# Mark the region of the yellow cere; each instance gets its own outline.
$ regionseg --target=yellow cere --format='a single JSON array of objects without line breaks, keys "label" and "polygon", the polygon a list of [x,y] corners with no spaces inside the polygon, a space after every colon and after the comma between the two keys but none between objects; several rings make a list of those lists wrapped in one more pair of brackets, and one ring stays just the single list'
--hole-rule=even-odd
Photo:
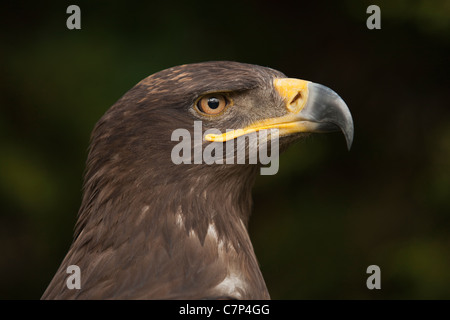
[{"label": "yellow cere", "polygon": [[285,102],[288,110],[293,113],[297,113],[301,111],[305,105],[308,98],[308,85],[309,81],[291,78],[280,78],[274,80],[274,86],[281,96]]}]

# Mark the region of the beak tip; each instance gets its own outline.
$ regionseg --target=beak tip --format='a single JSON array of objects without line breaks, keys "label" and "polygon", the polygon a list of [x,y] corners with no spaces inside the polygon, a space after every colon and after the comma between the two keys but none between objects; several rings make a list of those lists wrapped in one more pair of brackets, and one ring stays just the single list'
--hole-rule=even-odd
[{"label": "beak tip", "polygon": [[352,144],[352,142],[354,141],[350,140],[345,141],[347,142],[347,147],[348,151],[350,151]]},{"label": "beak tip", "polygon": [[350,120],[348,124],[344,127],[346,128],[342,128],[342,132],[344,135],[346,142],[348,151],[350,151],[351,148],[353,143],[354,133],[354,129],[353,122],[350,115]]},{"label": "beak tip", "polygon": [[335,92],[331,89],[322,85],[315,83],[310,83],[308,85],[310,92],[307,103],[303,111],[303,113],[322,124],[324,126],[331,126],[342,132],[346,140],[348,150],[350,150],[353,142],[354,128],[352,116],[348,107],[342,98]]},{"label": "beak tip", "polygon": [[352,125],[351,130],[345,131],[343,132],[345,137],[348,151],[350,151],[351,147],[353,143],[354,131]]}]

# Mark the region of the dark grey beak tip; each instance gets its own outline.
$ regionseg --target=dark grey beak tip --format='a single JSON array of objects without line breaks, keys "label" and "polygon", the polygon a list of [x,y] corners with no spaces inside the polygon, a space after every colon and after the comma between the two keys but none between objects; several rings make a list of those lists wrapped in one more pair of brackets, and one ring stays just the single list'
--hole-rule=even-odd
[{"label": "dark grey beak tip", "polygon": [[348,150],[350,151],[352,144],[353,144],[354,132],[353,122],[350,122],[345,128],[341,128],[342,132],[344,135],[346,142]]},{"label": "dark grey beak tip", "polygon": [[327,126],[330,124],[334,125],[334,128],[339,128],[345,137],[348,150],[350,150],[353,142],[354,128],[352,116],[348,107],[344,101],[339,95],[329,88],[316,83],[310,83],[310,96],[308,99],[308,103],[305,108],[306,114],[314,120]]},{"label": "dark grey beak tip", "polygon": [[348,152],[349,151],[350,151],[353,141],[353,131],[351,135],[347,135],[344,133],[347,145]]}]

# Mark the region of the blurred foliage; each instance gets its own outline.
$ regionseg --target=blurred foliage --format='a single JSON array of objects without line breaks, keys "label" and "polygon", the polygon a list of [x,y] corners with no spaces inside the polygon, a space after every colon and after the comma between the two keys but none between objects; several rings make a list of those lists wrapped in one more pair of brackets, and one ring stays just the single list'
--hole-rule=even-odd
[{"label": "blurred foliage", "polygon": [[[313,136],[298,143],[281,156],[280,170],[276,176],[259,176],[254,192],[254,211],[250,226],[254,246],[272,297],[276,299],[354,298],[359,299],[450,299],[450,124],[448,95],[449,77],[450,1],[319,1],[285,2],[281,1],[217,2],[108,2],[76,1],[82,11],[82,30],[66,29],[66,8],[73,2],[2,2],[0,68],[0,299],[39,298],[56,270],[70,244],[77,211],[80,204],[82,179],[90,132],[101,115],[134,84],[154,72],[179,64],[210,60],[234,60],[273,67],[292,77],[308,79],[331,87],[345,99],[352,112],[355,124],[355,140],[351,151],[347,153],[343,137],[337,134]],[[383,289],[371,291],[366,288],[366,268],[372,264],[380,265]],[[366,7],[376,3],[381,7],[382,30],[368,30]]]}]

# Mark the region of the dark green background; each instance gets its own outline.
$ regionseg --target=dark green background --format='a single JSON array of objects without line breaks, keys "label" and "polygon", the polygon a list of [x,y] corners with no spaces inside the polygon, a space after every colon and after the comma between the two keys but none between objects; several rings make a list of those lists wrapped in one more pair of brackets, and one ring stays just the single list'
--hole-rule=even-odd
[{"label": "dark green background", "polygon": [[[450,298],[450,115],[449,92],[450,1],[412,1],[308,1],[170,2],[53,1],[55,4],[3,1],[1,6],[0,37],[0,299],[36,299],[41,296],[69,247],[81,197],[82,177],[91,129],[103,113],[132,86],[148,75],[174,65],[211,60],[233,60],[273,67],[290,76],[324,84],[339,93],[347,103],[354,117],[355,137],[352,149],[348,153],[342,134],[317,135],[298,143],[282,156],[278,175],[259,177],[254,192],[255,205],[249,230],[271,295],[276,299],[363,299]],[[382,290],[366,289],[366,268],[373,263],[381,267]],[[367,6],[374,3],[381,7],[381,30],[366,29]],[[69,4],[80,5],[82,30],[68,30],[66,9]]]}]

